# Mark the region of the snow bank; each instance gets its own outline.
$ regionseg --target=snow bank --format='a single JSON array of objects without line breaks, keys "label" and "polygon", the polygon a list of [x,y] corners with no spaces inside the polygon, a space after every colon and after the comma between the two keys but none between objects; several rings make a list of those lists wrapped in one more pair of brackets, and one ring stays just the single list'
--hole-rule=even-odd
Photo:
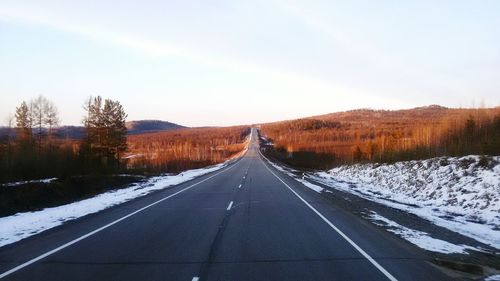
[{"label": "snow bank", "polygon": [[496,274],[498,275],[493,275],[486,278],[485,281],[500,281],[500,274]]},{"label": "snow bank", "polygon": [[464,245],[456,245],[443,240],[438,239],[431,237],[428,233],[412,229],[405,227],[378,214],[373,211],[369,218],[376,224],[386,227],[388,231],[396,234],[404,239],[421,248],[430,251],[443,253],[448,254],[458,253],[461,254],[467,254],[466,249],[472,249],[477,251],[478,249],[470,246]]},{"label": "snow bank", "polygon": [[467,156],[459,158],[436,158],[425,160],[401,162],[393,164],[362,164],[338,167],[326,172],[318,172],[313,174],[311,178],[334,188],[353,193],[374,201],[413,213],[444,227],[500,249],[500,157],[493,157],[491,167],[483,167],[479,164],[480,156]]},{"label": "snow bank", "polygon": [[0,186],[7,187],[13,187],[23,185],[30,183],[43,183],[47,184],[55,180],[57,180],[57,178],[49,178],[45,179],[33,180],[24,181],[12,182],[8,183],[0,184]]},{"label": "snow bank", "polygon": [[127,188],[119,189],[103,193],[91,198],[68,204],[56,207],[47,208],[39,211],[20,213],[11,216],[0,218],[0,247],[20,240],[57,226],[62,224],[67,221],[75,219],[110,207],[145,195],[153,191],[162,189],[188,181],[194,178],[220,169],[232,161],[227,162],[206,168],[185,171],[177,175],[170,175],[155,177],[151,178],[145,182],[134,184]]}]

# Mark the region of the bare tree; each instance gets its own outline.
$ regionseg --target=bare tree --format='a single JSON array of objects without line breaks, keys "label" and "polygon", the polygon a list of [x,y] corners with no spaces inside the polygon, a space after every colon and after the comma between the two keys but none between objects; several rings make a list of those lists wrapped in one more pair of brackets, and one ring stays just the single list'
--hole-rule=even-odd
[{"label": "bare tree", "polygon": [[48,136],[49,146],[52,143],[53,129],[59,125],[58,109],[57,108],[52,101],[47,101],[46,107],[44,109],[44,117],[43,121],[44,123],[48,128]]},{"label": "bare tree", "polygon": [[44,134],[43,130],[44,124],[45,126],[44,120],[46,109],[49,102],[46,98],[41,95],[31,101],[31,109],[32,107],[31,113],[33,121],[33,125],[36,129],[36,135],[38,146],[38,153],[40,154],[41,152],[42,140]]}]

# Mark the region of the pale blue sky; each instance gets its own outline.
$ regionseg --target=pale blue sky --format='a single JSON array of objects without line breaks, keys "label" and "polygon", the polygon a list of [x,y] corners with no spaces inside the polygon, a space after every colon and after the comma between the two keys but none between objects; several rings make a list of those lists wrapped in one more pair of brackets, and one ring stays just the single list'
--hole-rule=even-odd
[{"label": "pale blue sky", "polygon": [[131,119],[162,119],[190,126],[246,124],[307,116],[363,107],[393,109],[438,104],[452,107],[485,105],[500,106],[500,1],[310,1],[207,1],[88,1],[1,0],[0,5],[0,118],[5,119],[20,102],[42,94],[55,102],[59,109],[63,124],[79,124],[83,115],[82,104],[86,97],[97,94],[122,101]]}]

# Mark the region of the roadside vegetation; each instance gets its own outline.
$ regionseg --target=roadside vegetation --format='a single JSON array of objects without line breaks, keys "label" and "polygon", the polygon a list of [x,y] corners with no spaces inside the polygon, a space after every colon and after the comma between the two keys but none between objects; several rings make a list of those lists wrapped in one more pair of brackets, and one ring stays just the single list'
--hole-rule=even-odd
[{"label": "roadside vegetation", "polygon": [[233,156],[244,150],[245,145],[245,141],[250,132],[250,127],[244,126],[234,126],[236,127],[212,128],[190,128],[154,133],[129,136],[128,139],[129,149],[127,159],[127,165],[129,170],[157,172],[167,171],[173,173],[189,169],[194,169],[223,162]]},{"label": "roadside vegetation", "polygon": [[485,155],[500,155],[500,108],[462,109],[451,109],[438,106],[431,106],[405,110],[390,111],[362,109],[295,120],[265,124],[261,125],[261,132],[273,145],[264,145],[264,151],[267,155],[291,166],[314,169],[327,169],[344,164],[361,163],[390,163],[401,161],[424,159],[442,156]]},{"label": "roadside vegetation", "polygon": [[127,148],[125,121],[127,116],[120,102],[98,97],[90,98],[84,103],[85,115],[83,123],[85,128],[85,137],[81,139],[63,139],[57,136],[57,128],[60,122],[57,109],[53,103],[42,96],[28,102],[23,101],[16,109],[14,118],[10,118],[7,133],[0,137],[0,182],[50,178],[64,178],[75,175],[114,173],[121,170],[120,156]]},{"label": "roadside vegetation", "polygon": [[143,177],[130,175],[87,175],[83,176],[73,176],[62,179],[58,179],[48,182],[30,182],[14,186],[6,186],[0,187],[0,217],[11,215],[20,212],[32,211],[39,210],[44,208],[57,206],[70,203],[78,200],[91,197],[103,192],[114,189],[129,186],[129,185],[143,180]]},{"label": "roadside vegetation", "polygon": [[[249,127],[183,129],[147,134],[127,135],[126,119],[127,115],[120,102],[100,97],[90,97],[83,105],[84,112],[83,121],[84,133],[82,138],[61,137],[59,130],[60,121],[57,108],[54,103],[42,96],[28,102],[24,101],[15,109],[15,116],[8,118],[8,125],[0,136],[0,216],[63,204],[91,196],[107,190],[125,187],[131,183],[139,181],[146,175],[157,175],[165,173],[177,173],[189,169],[199,168],[223,162],[243,150],[245,140],[249,132]],[[55,179],[50,181],[42,181],[49,178]]]}]

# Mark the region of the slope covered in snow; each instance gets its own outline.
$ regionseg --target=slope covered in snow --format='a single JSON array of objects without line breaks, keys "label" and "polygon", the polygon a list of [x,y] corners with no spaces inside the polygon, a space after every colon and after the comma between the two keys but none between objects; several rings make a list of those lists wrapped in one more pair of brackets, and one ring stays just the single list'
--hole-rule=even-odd
[{"label": "slope covered in snow", "polygon": [[324,172],[317,172],[311,175],[311,178],[334,188],[353,193],[374,201],[413,213],[444,227],[500,249],[500,157],[493,157],[489,159],[482,159],[478,156],[468,156],[459,158],[436,158],[425,160],[401,162],[393,164],[363,164],[343,166]]}]

